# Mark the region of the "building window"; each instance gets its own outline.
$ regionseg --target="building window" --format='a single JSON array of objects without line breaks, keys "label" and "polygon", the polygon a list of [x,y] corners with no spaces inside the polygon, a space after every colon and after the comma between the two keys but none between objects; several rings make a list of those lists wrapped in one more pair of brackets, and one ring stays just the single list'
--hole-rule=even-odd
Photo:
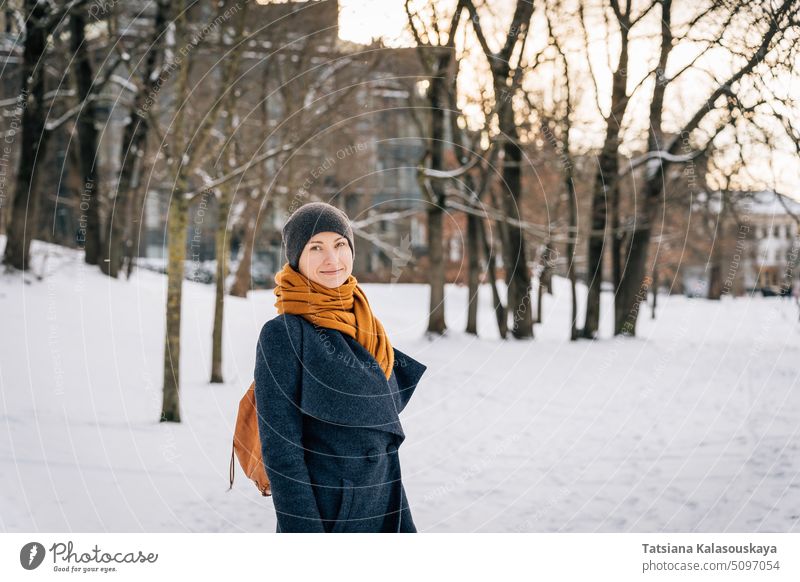
[{"label": "building window", "polygon": [[379,271],[381,266],[380,257],[380,250],[375,249],[370,253],[369,272],[374,273]]},{"label": "building window", "polygon": [[412,217],[411,222],[411,242],[412,246],[420,247],[425,245],[425,226],[423,222],[417,217]]},{"label": "building window", "polygon": [[450,240],[450,262],[456,262],[460,261],[461,257],[461,243],[459,237],[451,237]]}]

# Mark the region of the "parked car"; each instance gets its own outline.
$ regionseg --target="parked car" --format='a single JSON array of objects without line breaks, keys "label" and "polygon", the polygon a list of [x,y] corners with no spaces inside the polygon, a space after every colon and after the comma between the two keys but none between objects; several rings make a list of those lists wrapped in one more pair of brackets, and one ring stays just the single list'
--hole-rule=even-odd
[{"label": "parked car", "polygon": [[272,288],[274,285],[274,276],[275,274],[269,266],[260,262],[254,262],[251,266],[251,284],[253,288]]},{"label": "parked car", "polygon": [[161,273],[167,273],[167,262],[165,258],[149,257],[136,257],[136,266],[145,269]]},{"label": "parked car", "polygon": [[208,284],[213,283],[215,279],[216,265],[216,260],[210,260],[196,262],[192,260],[186,260],[184,263],[184,278],[196,282]]},{"label": "parked car", "polygon": [[765,286],[761,288],[762,296],[767,297],[786,296],[790,295],[791,289],[787,286],[781,286],[774,285],[770,286]]}]

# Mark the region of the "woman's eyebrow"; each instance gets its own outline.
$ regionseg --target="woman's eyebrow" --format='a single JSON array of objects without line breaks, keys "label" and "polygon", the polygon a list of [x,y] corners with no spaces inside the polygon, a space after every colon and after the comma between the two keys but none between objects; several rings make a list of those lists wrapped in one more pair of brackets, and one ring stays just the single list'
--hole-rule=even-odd
[{"label": "woman's eyebrow", "polygon": [[[324,241],[316,240],[312,240],[307,244],[317,243],[324,244]],[[334,240],[334,242],[339,242],[337,241],[342,240],[346,238],[341,236]]]}]

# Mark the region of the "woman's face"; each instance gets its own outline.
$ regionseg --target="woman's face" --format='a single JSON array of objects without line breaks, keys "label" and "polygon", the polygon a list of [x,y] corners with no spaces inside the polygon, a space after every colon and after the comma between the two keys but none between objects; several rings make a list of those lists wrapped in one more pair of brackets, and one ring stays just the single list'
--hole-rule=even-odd
[{"label": "woman's face", "polygon": [[339,234],[332,232],[322,232],[312,236],[304,247],[299,260],[299,271],[309,279],[326,287],[335,288],[343,284],[348,278],[352,272],[353,260],[353,255],[347,239]]}]

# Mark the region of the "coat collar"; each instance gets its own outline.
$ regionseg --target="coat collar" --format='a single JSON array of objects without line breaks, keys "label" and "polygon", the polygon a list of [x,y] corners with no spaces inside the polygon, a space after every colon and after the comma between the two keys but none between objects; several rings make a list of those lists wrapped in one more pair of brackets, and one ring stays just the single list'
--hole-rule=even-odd
[{"label": "coat collar", "polygon": [[427,367],[394,347],[395,363],[391,377],[387,380],[378,362],[366,348],[353,338],[336,330],[316,326],[300,316],[295,316],[302,320],[302,377],[301,406],[304,413],[328,422],[343,425],[377,429],[393,433],[399,437],[401,442],[405,437],[398,415],[405,408]]}]

